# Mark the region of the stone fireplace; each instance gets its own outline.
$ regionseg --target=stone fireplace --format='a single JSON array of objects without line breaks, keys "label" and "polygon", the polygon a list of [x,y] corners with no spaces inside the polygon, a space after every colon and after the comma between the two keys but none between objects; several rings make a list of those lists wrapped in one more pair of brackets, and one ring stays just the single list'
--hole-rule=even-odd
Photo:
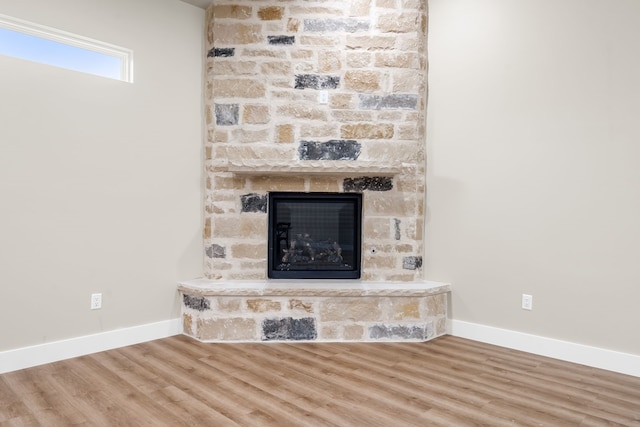
[{"label": "stone fireplace", "polygon": [[[216,0],[207,11],[207,51],[205,101],[206,138],[204,152],[206,186],[204,208],[205,278],[181,284],[185,333],[202,340],[329,340],[428,339],[445,333],[448,285],[424,282],[422,269],[425,190],[425,148],[427,0],[280,1]],[[357,276],[320,280],[284,275],[273,261],[284,254],[270,255],[269,240],[277,246],[277,236],[269,238],[269,194],[357,194],[362,202]]]}]

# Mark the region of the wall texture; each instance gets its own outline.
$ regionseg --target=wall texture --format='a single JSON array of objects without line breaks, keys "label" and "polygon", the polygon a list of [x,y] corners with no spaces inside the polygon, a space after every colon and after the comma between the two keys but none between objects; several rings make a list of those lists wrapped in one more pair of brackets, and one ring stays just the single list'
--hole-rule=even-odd
[{"label": "wall texture", "polygon": [[[640,340],[635,338],[635,326],[639,324],[640,276],[640,191],[639,142],[640,88],[637,78],[640,73],[640,3],[626,0],[561,1],[457,0],[430,0],[429,54],[428,179],[425,265],[428,279],[452,282],[452,312],[456,319],[640,355]],[[533,294],[533,311],[520,309],[521,293]]]},{"label": "wall texture", "polygon": [[[32,0],[0,0],[1,13],[133,49],[135,82],[130,84],[6,57],[0,57],[0,315],[0,351],[175,318],[179,316],[177,281],[202,275],[201,226],[201,178],[203,26],[205,11],[175,0]],[[103,292],[103,310],[89,311],[90,294]]]},{"label": "wall texture", "polygon": [[[364,280],[391,280],[410,281],[422,277],[424,182],[424,122],[426,111],[426,0],[357,1],[304,1],[216,1],[207,11],[206,137],[205,272],[210,279],[265,279],[267,269],[267,222],[265,204],[268,191],[344,192],[357,191],[364,194],[364,251],[362,267]],[[303,163],[329,160],[343,163],[316,175],[321,166],[304,170]],[[238,167],[249,169],[257,164],[253,174],[238,174]],[[349,163],[350,178],[344,178],[345,163]],[[327,103],[320,102],[319,95],[325,91]],[[398,173],[389,173],[395,164]]]}]

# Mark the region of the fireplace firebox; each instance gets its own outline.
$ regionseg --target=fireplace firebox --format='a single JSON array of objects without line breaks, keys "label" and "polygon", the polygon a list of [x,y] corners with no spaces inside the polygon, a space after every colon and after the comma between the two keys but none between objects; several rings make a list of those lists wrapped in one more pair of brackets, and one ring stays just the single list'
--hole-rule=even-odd
[{"label": "fireplace firebox", "polygon": [[359,279],[361,275],[361,249],[362,195],[358,193],[320,193],[270,192],[268,206],[269,225],[268,246],[268,277],[279,279]]}]

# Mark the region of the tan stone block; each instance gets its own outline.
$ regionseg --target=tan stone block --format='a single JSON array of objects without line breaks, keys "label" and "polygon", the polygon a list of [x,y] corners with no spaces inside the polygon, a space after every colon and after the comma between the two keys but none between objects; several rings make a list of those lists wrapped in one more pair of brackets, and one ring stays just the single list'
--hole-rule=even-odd
[{"label": "tan stone block", "polygon": [[428,316],[445,316],[447,311],[447,296],[444,292],[440,294],[432,295],[427,296],[426,303],[427,312]]},{"label": "tan stone block", "polygon": [[264,49],[250,49],[248,48],[243,50],[243,55],[246,57],[255,57],[274,58],[278,58],[283,59],[287,58],[287,54],[284,50]]},{"label": "tan stone block", "polygon": [[282,19],[284,12],[284,8],[276,6],[271,6],[267,7],[263,7],[258,10],[258,16],[260,19],[265,21]]},{"label": "tan stone block", "polygon": [[340,17],[342,14],[342,7],[338,8],[324,7],[302,6],[298,6],[294,2],[290,7],[290,14],[293,16],[323,15],[328,15],[327,18],[332,16],[336,17]]},{"label": "tan stone block", "polygon": [[417,273],[399,273],[395,274],[385,274],[377,280],[386,281],[409,282],[414,282],[417,278]]},{"label": "tan stone block", "polygon": [[281,311],[281,303],[278,301],[269,300],[265,299],[250,299],[245,302],[249,311],[257,313],[273,312],[277,312]]},{"label": "tan stone block", "polygon": [[211,218],[205,218],[203,233],[203,237],[204,239],[208,239],[211,238]]},{"label": "tan stone block", "polygon": [[270,120],[269,106],[260,104],[248,104],[243,106],[243,112],[242,116],[245,123],[254,124],[267,124]]},{"label": "tan stone block", "polygon": [[264,37],[261,25],[257,24],[223,24],[216,21],[213,26],[214,41],[214,45],[232,45],[249,44],[261,42]]},{"label": "tan stone block", "polygon": [[319,71],[325,73],[336,71],[342,69],[341,56],[341,51],[320,51],[318,54]]},{"label": "tan stone block", "polygon": [[240,318],[223,318],[219,319],[198,319],[198,338],[202,340],[255,340],[259,339],[257,335],[256,321],[254,319]]},{"label": "tan stone block", "polygon": [[215,299],[215,303],[216,311],[220,313],[236,313],[240,311],[242,306],[242,299],[233,297],[219,297]]},{"label": "tan stone block", "polygon": [[[294,59],[309,59],[313,58],[315,54],[315,50],[305,49],[298,49],[296,50],[291,52],[291,58]],[[296,71],[301,71],[300,69],[296,68]]]},{"label": "tan stone block", "polygon": [[424,146],[422,142],[414,141],[407,142],[401,141],[393,141],[393,143],[389,143],[388,141],[372,141],[366,144],[367,155],[372,159],[384,159],[390,163],[418,163],[422,161],[424,152],[422,147]]},{"label": "tan stone block", "polygon": [[326,112],[320,109],[316,106],[298,103],[281,106],[277,107],[277,113],[279,116],[292,117],[297,119],[320,120],[326,121],[327,117]]},{"label": "tan stone block", "polygon": [[375,67],[389,67],[409,69],[414,69],[414,70],[419,68],[419,62],[415,54],[406,53],[388,52],[380,52],[375,54]]},{"label": "tan stone block", "polygon": [[277,125],[276,129],[277,138],[276,136],[276,142],[283,143],[290,143],[294,142],[293,127],[290,123],[285,125]]},{"label": "tan stone block", "polygon": [[267,62],[262,64],[261,69],[261,73],[265,75],[276,75],[289,76],[291,73],[291,64],[288,62]]},{"label": "tan stone block", "polygon": [[213,233],[218,238],[237,238],[248,239],[266,237],[267,233],[267,220],[265,215],[247,215],[237,216],[227,217],[216,217],[213,223],[214,228]]},{"label": "tan stone block", "polygon": [[[251,270],[263,272],[267,270],[267,261],[265,260],[260,260],[258,261],[242,261],[240,264],[240,269],[248,271],[249,270]],[[266,235],[266,228],[265,230],[265,237]]]},{"label": "tan stone block", "polygon": [[305,46],[336,46],[340,45],[340,39],[334,36],[328,34],[321,36],[310,36],[308,35],[300,36],[299,41],[300,45]]},{"label": "tan stone block", "polygon": [[346,340],[362,340],[364,336],[365,330],[363,326],[359,325],[345,325],[343,328],[343,338]]},{"label": "tan stone block", "polygon": [[356,70],[352,70],[345,73],[344,82],[346,88],[359,92],[369,93],[380,89],[380,74],[374,71]]},{"label": "tan stone block", "polygon": [[183,313],[183,333],[187,335],[194,336],[193,325],[193,319],[191,315],[187,313]]},{"label": "tan stone block", "polygon": [[246,180],[244,177],[234,176],[226,176],[218,175],[214,176],[213,183],[213,188],[217,190],[239,189],[243,189],[246,184]]},{"label": "tan stone block", "polygon": [[227,279],[230,280],[266,280],[266,272],[256,271],[235,271],[230,273],[229,272]]},{"label": "tan stone block", "polygon": [[391,225],[389,219],[385,218],[369,218],[365,217],[364,222],[364,235],[367,236],[367,239],[387,239],[391,238]]},{"label": "tan stone block", "polygon": [[227,5],[217,5],[213,7],[213,13],[214,19],[226,18],[239,19],[247,19],[251,17],[252,13],[252,8],[247,6]]},{"label": "tan stone block", "polygon": [[232,77],[240,75],[255,75],[258,69],[257,67],[257,63],[253,61],[215,61],[213,64],[213,71],[214,75],[218,77],[227,76]]},{"label": "tan stone block", "polygon": [[211,142],[218,143],[225,143],[229,141],[229,133],[226,131],[219,130],[215,130],[212,137]]},{"label": "tan stone block", "polygon": [[355,103],[354,99],[358,99],[354,95],[341,93],[331,94],[330,101],[330,106],[335,109],[344,109],[355,108]]},{"label": "tan stone block", "polygon": [[314,311],[314,305],[312,302],[299,300],[300,299],[290,299],[289,302],[289,309],[292,310],[302,310],[308,313],[313,313]]},{"label": "tan stone block", "polygon": [[236,243],[231,246],[231,253],[234,259],[240,259],[244,258],[253,259],[265,259],[267,255],[267,245],[266,241],[263,243],[256,244],[246,243]]},{"label": "tan stone block", "polygon": [[396,41],[395,36],[381,36],[359,35],[350,35],[346,37],[345,47],[349,49],[364,50],[385,50],[394,48]]},{"label": "tan stone block", "polygon": [[240,128],[232,131],[232,137],[234,142],[243,143],[264,142],[268,142],[270,139],[270,128],[258,129],[250,129]]},{"label": "tan stone block", "polygon": [[341,137],[347,139],[391,139],[394,135],[394,128],[393,124],[383,124],[361,123],[356,124],[346,124],[341,126]]},{"label": "tan stone block", "polygon": [[408,33],[416,31],[421,22],[421,17],[419,13],[404,12],[402,13],[398,13],[382,15],[378,17],[377,29],[383,33]]},{"label": "tan stone block", "polygon": [[338,192],[340,188],[338,181],[334,178],[316,177],[311,177],[309,180],[309,192]]},{"label": "tan stone block", "polygon": [[211,160],[212,158],[212,147],[208,146],[206,146],[204,152],[205,150],[205,160]]},{"label": "tan stone block", "polygon": [[418,128],[415,124],[411,125],[407,124],[405,125],[399,125],[397,128],[397,138],[407,140],[417,140],[419,136]]},{"label": "tan stone block", "polygon": [[392,82],[392,93],[403,93],[423,95],[423,92],[418,93],[417,89],[421,87],[422,75],[414,71],[404,70],[396,70],[391,74]]},{"label": "tan stone block", "polygon": [[347,67],[352,68],[362,68],[370,66],[372,61],[372,54],[365,52],[348,52],[346,56],[346,63]]},{"label": "tan stone block", "polygon": [[404,114],[404,113],[400,111],[378,111],[378,117],[377,115],[378,120],[395,121],[402,121],[406,123],[407,121],[405,117],[403,120]]},{"label": "tan stone block", "polygon": [[396,252],[405,254],[408,253],[412,253],[414,252],[414,248],[413,245],[409,244],[397,244],[395,250],[397,251]]},{"label": "tan stone block", "polygon": [[298,32],[301,23],[299,19],[293,18],[289,18],[287,21],[287,32],[294,32],[292,33]]},{"label": "tan stone block", "polygon": [[340,336],[339,329],[337,325],[326,325],[321,327],[321,339],[332,340],[336,340],[340,338]]},{"label": "tan stone block", "polygon": [[421,317],[420,312],[420,298],[410,298],[400,297],[398,298],[390,298],[391,303],[392,315],[393,320],[405,320],[418,319]]},{"label": "tan stone block", "polygon": [[212,271],[224,271],[231,270],[234,266],[229,262],[217,259],[207,259],[207,268]]},{"label": "tan stone block", "polygon": [[288,176],[287,177],[281,176],[259,176],[250,178],[252,188],[256,191],[303,191],[304,189],[305,182],[304,178]]},{"label": "tan stone block", "polygon": [[398,261],[396,257],[392,255],[388,254],[365,254],[363,261],[363,266],[367,269],[393,269],[398,265]]},{"label": "tan stone block", "polygon": [[309,138],[330,139],[338,137],[339,130],[334,123],[322,123],[320,124],[312,124],[304,125],[300,127],[299,134],[301,138]]},{"label": "tan stone block", "polygon": [[229,78],[225,79],[216,79],[213,83],[213,93],[215,97],[230,98],[264,98],[266,94],[265,84],[262,81],[249,79],[238,79]]},{"label": "tan stone block", "polygon": [[380,305],[380,298],[371,297],[369,298],[336,298],[324,300],[321,304],[320,314],[322,321],[343,321],[350,320],[354,322],[365,321],[373,321],[381,319],[382,311]]}]

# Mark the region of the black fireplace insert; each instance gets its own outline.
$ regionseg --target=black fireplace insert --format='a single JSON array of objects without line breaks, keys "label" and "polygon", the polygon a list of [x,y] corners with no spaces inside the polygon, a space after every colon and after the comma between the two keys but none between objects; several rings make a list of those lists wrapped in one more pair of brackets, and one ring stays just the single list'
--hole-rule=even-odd
[{"label": "black fireplace insert", "polygon": [[269,196],[268,211],[269,218],[268,255],[268,277],[286,279],[359,279],[361,275],[361,247],[362,195],[358,193],[311,193],[289,192],[270,192]]}]

